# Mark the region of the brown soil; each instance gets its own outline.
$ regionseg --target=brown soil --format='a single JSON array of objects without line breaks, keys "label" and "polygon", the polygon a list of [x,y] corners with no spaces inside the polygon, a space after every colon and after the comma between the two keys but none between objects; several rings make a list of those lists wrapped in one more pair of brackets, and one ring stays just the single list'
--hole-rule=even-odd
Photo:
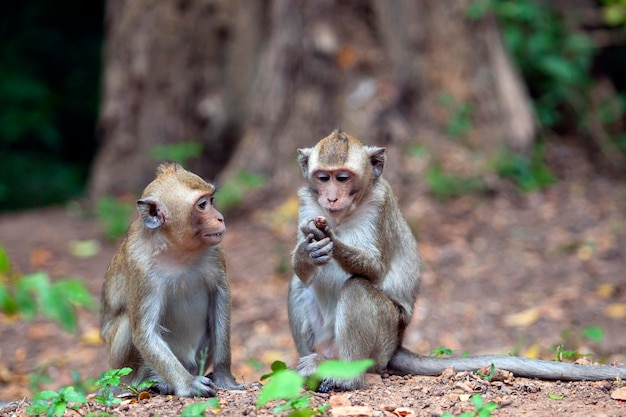
[{"label": "brown soil", "polygon": [[[526,194],[502,191],[488,197],[468,196],[444,202],[432,198],[419,186],[400,194],[403,208],[418,237],[427,268],[413,321],[405,338],[405,346],[424,355],[443,345],[459,354],[512,353],[530,357],[553,358],[552,348],[558,345],[583,353],[591,353],[593,361],[626,363],[626,272],[626,183],[592,175],[593,169],[571,172],[548,190]],[[233,374],[247,386],[243,392],[218,392],[223,415],[270,415],[275,404],[257,410],[258,380],[277,358],[293,366],[297,358],[287,325],[286,298],[289,254],[295,237],[295,202],[291,198],[275,209],[259,210],[245,217],[230,217],[224,245],[227,251],[233,298],[232,328]],[[363,415],[439,415],[444,412],[457,414],[474,409],[467,395],[473,391],[502,406],[491,415],[548,415],[609,416],[626,415],[626,404],[611,398],[622,382],[549,382],[519,378],[508,381],[483,383],[472,374],[452,374],[441,377],[370,376],[368,389],[350,393],[313,394],[313,404],[332,403],[326,415],[357,415],[341,406],[365,407]],[[31,322],[0,316],[0,401],[12,402],[0,409],[0,415],[23,415],[30,397],[29,375],[49,376],[51,383],[31,378],[35,392],[74,383],[71,371],[79,371],[81,378],[96,377],[108,368],[105,350],[96,337],[98,330],[98,312],[81,311],[78,334],[65,334],[57,325],[41,319]],[[96,223],[65,207],[0,215],[0,244],[6,247],[15,269],[25,273],[43,269],[56,278],[73,276],[82,277],[97,299],[104,271],[117,245],[106,241]],[[184,406],[201,400],[158,396],[108,410],[115,415],[180,415]],[[68,248],[73,240],[96,239],[102,247],[96,256],[86,259],[73,258]],[[582,330],[593,324],[604,329],[604,339],[598,343],[581,337]],[[79,413],[102,409],[91,403]]]}]

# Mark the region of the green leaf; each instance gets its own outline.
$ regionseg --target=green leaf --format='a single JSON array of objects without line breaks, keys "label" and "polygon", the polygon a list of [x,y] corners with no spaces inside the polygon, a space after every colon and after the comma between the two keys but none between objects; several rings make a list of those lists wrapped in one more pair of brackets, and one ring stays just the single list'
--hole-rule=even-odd
[{"label": "green leaf", "polygon": [[0,311],[7,315],[15,315],[18,311],[18,305],[15,299],[8,290],[4,284],[4,283],[0,282]]},{"label": "green leaf", "polygon": [[583,337],[592,341],[599,343],[603,341],[604,337],[604,333],[603,329],[599,326],[592,325],[587,327],[583,329],[582,333]]},{"label": "green leaf", "polygon": [[121,381],[121,377],[125,376],[131,373],[132,369],[128,367],[126,367],[119,369],[112,369],[107,371],[102,374],[97,382],[98,385],[105,388],[119,385]]},{"label": "green leaf", "polygon": [[477,409],[478,409],[482,408],[484,401],[483,397],[479,394],[476,394],[471,397],[471,401]]},{"label": "green leaf", "polygon": [[286,364],[284,362],[280,361],[276,360],[278,361],[274,361],[271,365],[271,368],[272,372],[261,376],[260,379],[262,381],[273,376],[274,373],[283,370],[288,369]]},{"label": "green leaf", "polygon": [[549,393],[548,396],[550,399],[555,400],[560,400],[564,399],[564,394],[553,394]]},{"label": "green leaf", "polygon": [[206,408],[221,408],[219,402],[217,398],[211,398],[207,401],[200,403],[196,403],[188,406],[181,412],[181,417],[195,417],[204,416]]},{"label": "green leaf", "polygon": [[83,281],[74,277],[73,279],[67,279],[53,283],[53,287],[57,293],[58,292],[65,297],[72,303],[78,306],[85,307],[93,310],[97,309],[97,303],[86,287]]},{"label": "green leaf", "polygon": [[86,397],[81,393],[76,391],[74,387],[73,386],[69,386],[60,390],[60,394],[69,402],[82,403],[86,403],[87,401]]},{"label": "green leaf", "polygon": [[11,269],[11,264],[5,249],[4,247],[0,246],[0,274],[5,274],[5,275],[9,273]]},{"label": "green leaf", "polygon": [[48,407],[48,404],[36,403],[34,403],[28,407],[26,411],[27,415],[39,415],[47,411]]},{"label": "green leaf", "polygon": [[278,399],[289,399],[299,395],[304,383],[304,378],[295,371],[288,369],[275,372],[271,379],[263,387],[257,401],[257,406],[260,407],[264,406],[267,402]]},{"label": "green leaf", "polygon": [[60,395],[56,392],[51,390],[45,390],[40,392],[33,397],[33,400],[44,400],[48,401],[52,399],[56,398]]},{"label": "green leaf", "polygon": [[67,332],[75,332],[77,325],[77,317],[75,309],[70,303],[65,294],[59,291],[59,287],[51,287],[46,291],[40,291],[40,302],[43,315],[58,322]]},{"label": "green leaf", "polygon": [[324,378],[343,379],[349,379],[354,378],[364,373],[368,369],[376,363],[370,359],[362,359],[364,360],[349,361],[351,362],[336,360],[331,360],[323,362],[320,364],[317,370],[316,375],[322,379]]},{"label": "green leaf", "polygon": [[84,259],[92,257],[98,254],[101,249],[99,241],[93,239],[88,240],[76,241],[70,241],[69,245],[69,249],[72,256],[80,259]]},{"label": "green leaf", "polygon": [[56,400],[58,401],[54,401],[48,409],[47,415],[50,416],[55,415],[59,417],[62,417],[65,412],[67,408],[67,402],[60,400]]}]

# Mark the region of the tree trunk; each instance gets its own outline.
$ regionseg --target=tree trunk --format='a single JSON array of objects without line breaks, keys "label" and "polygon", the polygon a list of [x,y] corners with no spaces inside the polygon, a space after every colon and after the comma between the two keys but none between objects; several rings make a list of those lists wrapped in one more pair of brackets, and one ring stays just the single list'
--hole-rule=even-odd
[{"label": "tree trunk", "polygon": [[193,141],[201,142],[204,149],[201,160],[190,163],[191,168],[208,177],[214,177],[221,170],[236,141],[237,133],[234,128],[237,113],[229,107],[232,103],[224,86],[225,48],[230,32],[231,12],[228,0],[186,0],[170,1],[148,0],[110,0],[107,4],[106,16],[108,31],[106,43],[102,102],[99,126],[101,148],[96,158],[90,181],[90,192],[92,199],[108,194],[136,193],[153,177],[157,162],[148,155],[156,145]]},{"label": "tree trunk", "polygon": [[[250,118],[244,126],[243,140],[222,176],[228,177],[243,169],[266,174],[274,186],[290,186],[294,173],[292,165],[297,147],[311,146],[337,125],[367,143],[391,146],[400,150],[417,141],[426,144],[433,156],[453,169],[480,176],[486,169],[485,161],[505,143],[522,151],[529,148],[537,131],[528,95],[500,39],[498,28],[493,17],[471,22],[466,16],[466,8],[470,1],[425,0],[418,3],[410,0],[358,2],[317,1],[313,3],[278,0],[273,2],[257,77],[250,90]],[[468,118],[466,132],[450,132],[460,117]],[[387,175],[396,176],[398,164],[390,163]],[[468,162],[468,166],[459,166],[459,160]],[[390,153],[392,161],[398,154]]]},{"label": "tree trunk", "polygon": [[535,126],[527,95],[503,46],[494,18],[471,21],[465,15],[470,0],[398,0],[342,1],[328,0],[214,1],[192,0],[174,2],[110,0],[110,29],[107,49],[104,100],[101,119],[104,144],[95,167],[91,190],[97,195],[144,184],[151,176],[155,163],[145,156],[154,143],[199,139],[211,150],[203,155],[202,175],[215,176],[234,148],[234,152],[220,176],[223,181],[245,170],[265,175],[274,190],[293,191],[297,147],[311,146],[337,126],[368,144],[390,146],[387,176],[398,176],[397,155],[415,142],[425,144],[434,157],[456,170],[478,173],[485,169],[484,159],[505,143],[524,150],[533,141]]}]

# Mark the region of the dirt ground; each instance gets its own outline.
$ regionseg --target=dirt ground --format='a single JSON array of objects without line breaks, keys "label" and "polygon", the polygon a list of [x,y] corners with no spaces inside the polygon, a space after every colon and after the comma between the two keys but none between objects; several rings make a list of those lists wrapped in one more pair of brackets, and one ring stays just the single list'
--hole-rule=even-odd
[{"label": "dirt ground", "polygon": [[[405,338],[405,346],[424,355],[441,346],[472,355],[494,353],[553,359],[556,345],[591,355],[591,361],[626,363],[626,181],[599,176],[573,150],[561,149],[567,163],[556,166],[561,181],[544,191],[524,194],[504,189],[487,196],[467,196],[442,202],[429,196],[421,185],[404,189],[400,197],[404,211],[417,236],[426,265],[421,295],[416,305],[414,318]],[[286,295],[289,278],[289,254],[295,238],[295,201],[292,197],[277,206],[227,218],[228,231],[223,244],[227,251],[233,299],[232,324],[233,373],[246,390],[218,392],[223,416],[271,415],[275,404],[259,409],[255,407],[260,378],[278,358],[293,367],[297,358],[287,324]],[[626,403],[610,397],[617,394],[621,381],[564,383],[517,378],[487,383],[466,372],[435,377],[368,376],[369,388],[351,393],[313,394],[314,404],[331,403],[326,415],[403,415],[436,416],[445,412],[457,415],[475,409],[468,399],[470,393],[482,393],[484,399],[501,405],[492,415],[543,415],[610,416],[626,415]],[[67,335],[55,324],[41,319],[31,322],[0,316],[0,402],[0,415],[23,415],[32,393],[74,383],[72,371],[78,371],[82,379],[99,376],[108,367],[104,348],[97,338],[99,324],[97,310],[80,312],[79,332]],[[7,250],[16,270],[26,273],[43,269],[55,278],[81,277],[97,300],[104,271],[118,244],[106,241],[99,226],[73,206],[0,215],[0,242]],[[201,400],[158,396],[108,410],[115,415],[179,415],[185,406]],[[95,256],[83,259],[71,255],[71,242],[95,239],[101,247]],[[588,326],[600,326],[605,333],[598,343],[581,336]],[[92,404],[81,408],[80,414],[103,409]],[[575,171],[568,168],[569,163],[579,166]]]}]

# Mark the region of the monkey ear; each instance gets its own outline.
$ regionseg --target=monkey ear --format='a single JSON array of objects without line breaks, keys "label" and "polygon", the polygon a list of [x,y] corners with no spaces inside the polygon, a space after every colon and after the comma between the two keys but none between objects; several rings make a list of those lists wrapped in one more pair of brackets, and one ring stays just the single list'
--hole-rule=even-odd
[{"label": "monkey ear", "polygon": [[366,151],[370,159],[375,177],[379,177],[383,172],[385,161],[385,152],[386,148],[382,147],[366,147]]},{"label": "monkey ear", "polygon": [[161,226],[165,221],[165,212],[164,208],[160,202],[154,198],[150,197],[146,197],[137,201],[138,210],[146,227],[151,229],[155,229]]},{"label": "monkey ear", "polygon": [[302,171],[304,178],[308,178],[308,168],[309,158],[311,154],[312,150],[312,148],[302,148],[297,150],[298,156],[298,162],[300,163]]}]

